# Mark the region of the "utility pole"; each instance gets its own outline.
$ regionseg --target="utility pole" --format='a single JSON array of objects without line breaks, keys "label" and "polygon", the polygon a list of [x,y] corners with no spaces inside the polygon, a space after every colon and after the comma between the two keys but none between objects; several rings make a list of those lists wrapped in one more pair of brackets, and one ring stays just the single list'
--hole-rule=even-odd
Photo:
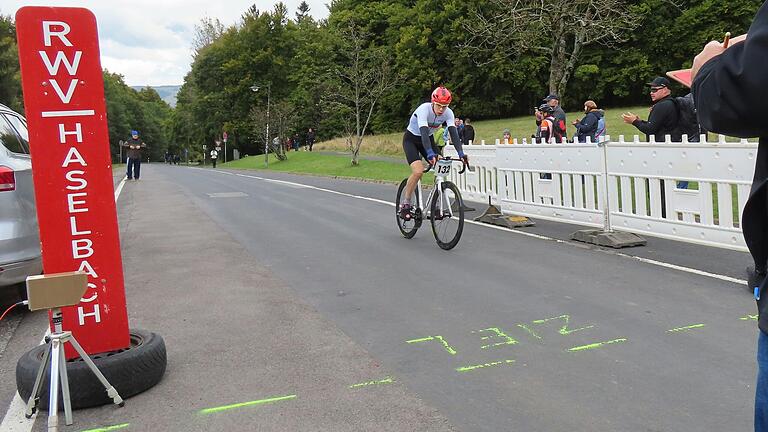
[{"label": "utility pole", "polygon": [[[266,84],[267,90],[267,113],[266,132],[264,153],[265,155],[265,168],[268,168],[268,149],[269,143],[270,109],[271,86],[271,82]],[[258,92],[262,86],[258,85],[254,85],[249,88],[254,92]]]}]

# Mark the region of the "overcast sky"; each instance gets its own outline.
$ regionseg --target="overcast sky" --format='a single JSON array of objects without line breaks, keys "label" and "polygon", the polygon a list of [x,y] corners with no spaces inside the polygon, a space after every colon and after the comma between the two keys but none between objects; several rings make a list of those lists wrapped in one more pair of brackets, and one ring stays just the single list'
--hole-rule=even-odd
[{"label": "overcast sky", "polygon": [[[123,75],[128,85],[137,86],[182,85],[184,75],[189,71],[191,60],[191,43],[195,25],[204,17],[218,18],[226,27],[236,23],[244,11],[254,4],[261,10],[271,10],[278,1],[268,0],[58,0],[47,0],[43,2],[11,0],[3,0],[0,4],[0,14],[13,16],[20,7],[40,5],[51,6],[74,6],[88,8],[96,15],[99,30],[102,67]],[[310,7],[310,14],[317,19],[326,18],[328,14],[327,4],[331,0],[306,0]],[[284,0],[291,18],[295,18],[295,13],[301,0]]]}]

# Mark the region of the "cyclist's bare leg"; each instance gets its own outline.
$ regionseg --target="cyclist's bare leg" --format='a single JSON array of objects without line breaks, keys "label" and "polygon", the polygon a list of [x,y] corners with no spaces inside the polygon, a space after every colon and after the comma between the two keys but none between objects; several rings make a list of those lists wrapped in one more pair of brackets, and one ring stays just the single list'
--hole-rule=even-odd
[{"label": "cyclist's bare leg", "polygon": [[421,178],[424,170],[424,166],[420,160],[410,163],[411,170],[411,174],[408,179],[405,190],[405,196],[407,200],[411,201],[413,197],[412,197],[418,182]]}]

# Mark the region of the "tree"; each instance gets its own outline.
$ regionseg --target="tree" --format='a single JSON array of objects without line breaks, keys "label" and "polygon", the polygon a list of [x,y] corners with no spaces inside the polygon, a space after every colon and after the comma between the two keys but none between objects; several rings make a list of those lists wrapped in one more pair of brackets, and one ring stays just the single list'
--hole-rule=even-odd
[{"label": "tree", "polygon": [[352,153],[352,165],[358,165],[360,148],[378,101],[386,92],[395,87],[398,81],[398,74],[390,67],[391,61],[385,50],[379,47],[370,47],[368,43],[369,35],[362,32],[353,21],[349,21],[345,26],[338,29],[338,58],[327,77],[329,85],[327,95],[331,104],[335,105],[343,114],[347,143]]},{"label": "tree", "polygon": [[306,1],[302,0],[303,1],[299,4],[298,9],[296,13],[296,22],[300,22],[309,16],[310,7]]},{"label": "tree", "polygon": [[16,43],[16,34],[15,25],[11,16],[0,15],[0,103],[6,104],[12,109],[23,114],[23,107],[17,44]]},{"label": "tree", "polygon": [[192,46],[196,55],[204,48],[210,45],[220,38],[224,34],[225,28],[218,18],[212,19],[210,17],[202,18],[199,23],[194,26],[194,32]]},{"label": "tree", "polygon": [[544,2],[540,0],[490,0],[489,15],[480,11],[474,11],[475,20],[465,27],[472,36],[466,46],[482,50],[503,51],[515,56],[528,52],[539,52],[548,56],[550,61],[549,82],[549,91],[562,95],[585,47],[596,43],[612,46],[624,41],[643,21],[637,8],[622,0],[555,0]]}]

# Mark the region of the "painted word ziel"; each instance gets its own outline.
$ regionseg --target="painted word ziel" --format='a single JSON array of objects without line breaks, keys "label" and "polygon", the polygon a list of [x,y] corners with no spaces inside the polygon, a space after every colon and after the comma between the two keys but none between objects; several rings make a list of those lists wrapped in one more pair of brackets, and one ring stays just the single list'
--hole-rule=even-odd
[{"label": "painted word ziel", "polygon": [[[126,348],[129,344],[129,336],[117,223],[102,74],[95,17],[84,8],[23,7],[16,15],[17,31],[25,106],[30,136],[30,145],[44,268],[45,274],[79,270],[89,274],[88,289],[78,305],[63,309],[63,328],[72,331],[88,353],[92,354]],[[68,357],[73,357],[75,352],[67,351]]]}]

